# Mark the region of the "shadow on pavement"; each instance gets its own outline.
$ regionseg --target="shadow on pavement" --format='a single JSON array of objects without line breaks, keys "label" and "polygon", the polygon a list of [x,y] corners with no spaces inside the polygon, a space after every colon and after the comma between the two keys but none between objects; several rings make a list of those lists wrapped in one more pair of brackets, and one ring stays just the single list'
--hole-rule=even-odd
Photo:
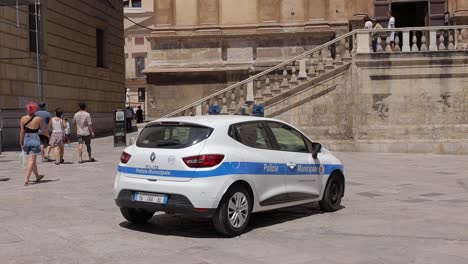
[{"label": "shadow on pavement", "polygon": [[12,178],[0,178],[0,182],[5,182],[10,180]]},{"label": "shadow on pavement", "polygon": [[52,180],[42,180],[38,182],[33,182],[31,183],[35,185],[37,184],[41,184],[55,182],[61,180],[59,179],[54,179]]},{"label": "shadow on pavement", "polygon": [[[187,216],[174,214],[159,214],[161,215],[156,215],[146,224],[135,224],[125,221],[119,224],[122,227],[130,230],[153,234],[168,236],[175,236],[195,238],[223,238],[215,230],[210,219],[198,219]],[[257,213],[253,214],[246,232],[247,233],[255,229],[271,226],[290,221],[292,221],[322,213],[317,204],[308,204],[299,206],[292,207]]]}]

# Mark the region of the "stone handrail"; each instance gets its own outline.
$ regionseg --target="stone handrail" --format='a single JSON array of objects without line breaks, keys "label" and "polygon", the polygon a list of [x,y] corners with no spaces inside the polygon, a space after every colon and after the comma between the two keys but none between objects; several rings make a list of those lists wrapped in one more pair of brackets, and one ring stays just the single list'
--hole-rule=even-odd
[{"label": "stone handrail", "polygon": [[296,61],[300,60],[309,56],[315,52],[321,51],[321,50],[339,42],[345,39],[354,35],[358,31],[354,30],[356,31],[349,32],[334,39],[330,41],[309,50],[299,55],[285,61],[277,65],[267,69],[259,73],[219,91],[199,100],[196,101],[184,107],[163,116],[163,118],[174,116],[179,113],[189,109],[197,106],[210,99],[220,95],[243,85],[265,76],[270,73],[274,71],[285,67]]}]

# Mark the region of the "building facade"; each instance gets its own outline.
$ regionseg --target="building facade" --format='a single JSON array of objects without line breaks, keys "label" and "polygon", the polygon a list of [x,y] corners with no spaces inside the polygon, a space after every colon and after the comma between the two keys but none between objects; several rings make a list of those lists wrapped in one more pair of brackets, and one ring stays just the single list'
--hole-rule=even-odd
[{"label": "building facade", "polygon": [[127,91],[126,105],[131,107],[140,106],[142,107],[144,114],[146,114],[148,105],[147,98],[146,75],[142,72],[150,62],[151,46],[148,39],[154,25],[153,21],[155,16],[154,7],[154,0],[126,0],[124,3],[124,14],[127,18],[124,20],[125,44],[125,61],[126,67],[125,84]]},{"label": "building facade", "polygon": [[[124,74],[125,74],[123,15],[122,1],[118,0],[95,1],[91,0],[76,1],[56,0],[41,0],[36,9],[34,0],[20,0],[18,10],[15,5],[16,1],[1,1],[0,8],[0,120],[3,133],[2,139],[3,147],[18,146],[18,118],[25,113],[25,105],[30,101],[46,101],[49,112],[60,106],[69,118],[78,108],[78,102],[86,102],[89,111],[95,120],[94,125],[98,135],[113,131],[113,111],[124,106],[125,100]],[[39,34],[35,35],[36,23]],[[37,57],[37,47],[39,52]]]},{"label": "building facade", "polygon": [[[385,28],[388,20],[386,13],[391,9],[397,21],[397,27],[427,26],[436,26],[459,23],[465,23],[468,16],[468,1],[464,0],[266,0],[163,0],[143,1],[141,8],[152,7],[155,16],[146,15],[142,20],[146,28],[138,27],[145,35],[150,47],[146,53],[145,62],[146,87],[149,117],[158,117],[239,81],[258,71],[274,65],[328,41],[348,31],[363,27],[363,15],[375,16]],[[132,70],[135,59],[127,56],[127,64]]]}]

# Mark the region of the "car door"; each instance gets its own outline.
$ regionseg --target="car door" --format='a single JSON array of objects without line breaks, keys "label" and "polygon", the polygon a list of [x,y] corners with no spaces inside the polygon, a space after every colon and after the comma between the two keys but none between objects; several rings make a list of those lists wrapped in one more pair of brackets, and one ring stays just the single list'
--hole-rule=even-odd
[{"label": "car door", "polygon": [[290,126],[279,122],[267,122],[268,128],[270,130],[277,148],[281,155],[286,168],[285,171],[285,178],[286,190],[288,194],[289,200],[294,201],[298,200],[313,199],[319,197],[320,189],[320,172],[324,170],[322,169],[319,160],[314,160],[311,151],[312,149],[310,141],[297,130]]},{"label": "car door", "polygon": [[246,122],[236,124],[231,127],[230,135],[240,143],[238,147],[239,151],[243,154],[243,159],[241,171],[246,174],[250,175],[252,181],[260,204],[262,206],[277,204],[282,202],[286,194],[285,181],[285,168],[283,160],[280,153],[274,149],[271,140],[263,122]]}]

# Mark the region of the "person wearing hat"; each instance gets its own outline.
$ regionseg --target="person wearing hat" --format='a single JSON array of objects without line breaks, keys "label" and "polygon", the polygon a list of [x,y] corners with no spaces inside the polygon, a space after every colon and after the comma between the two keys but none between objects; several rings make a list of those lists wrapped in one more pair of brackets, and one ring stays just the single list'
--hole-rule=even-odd
[{"label": "person wearing hat", "polygon": [[[38,133],[40,139],[41,145],[41,151],[42,161],[50,161],[49,157],[50,149],[51,149],[49,145],[49,138],[45,134],[49,135],[49,131],[44,132],[41,128]],[[44,102],[40,102],[39,105],[39,111],[36,112],[35,115],[40,117],[42,120],[44,126],[43,127],[47,130],[49,122],[52,117],[50,113],[46,110],[46,103]]]}]

